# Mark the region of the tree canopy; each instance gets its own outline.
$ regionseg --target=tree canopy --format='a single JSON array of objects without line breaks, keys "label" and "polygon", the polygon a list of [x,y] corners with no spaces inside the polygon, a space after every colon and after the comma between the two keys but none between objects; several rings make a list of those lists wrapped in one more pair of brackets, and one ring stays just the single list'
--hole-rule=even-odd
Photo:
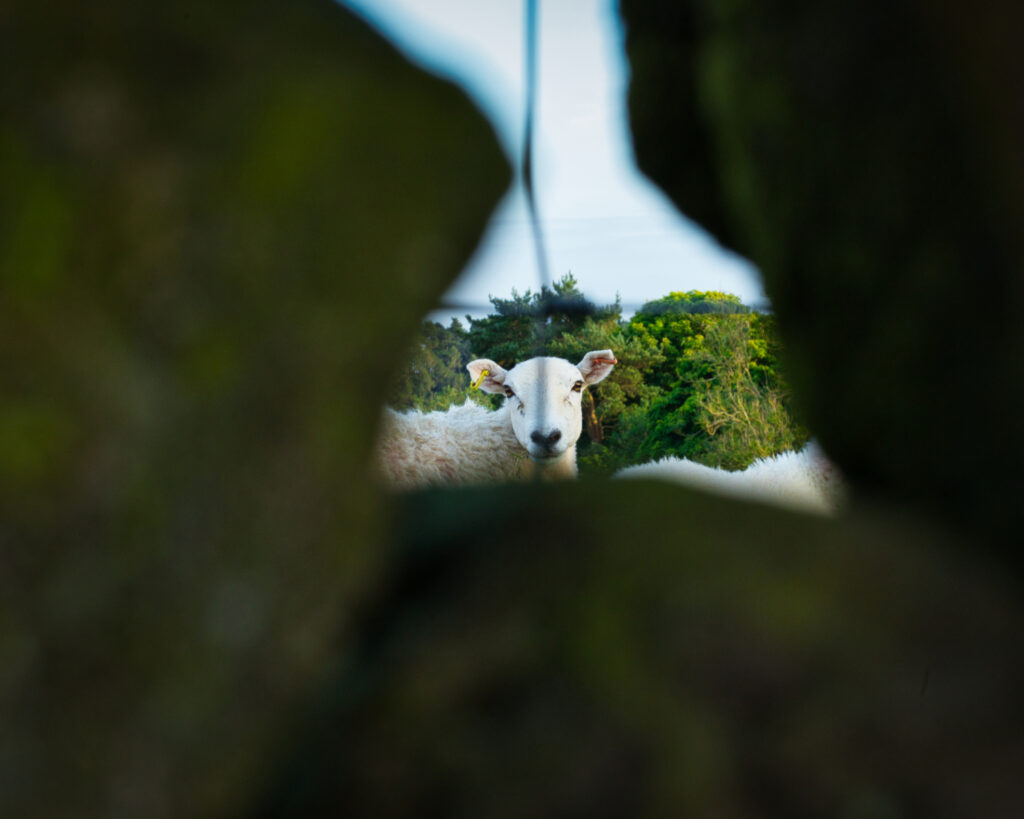
[{"label": "tree canopy", "polygon": [[493,312],[482,318],[467,317],[468,328],[455,318],[447,328],[435,322],[424,322],[404,373],[392,391],[391,405],[398,409],[438,410],[471,399],[497,408],[503,399],[472,390],[464,366],[474,358],[490,358],[507,368],[534,355],[553,355],[577,362],[588,350],[613,348],[619,363],[607,380],[585,393],[583,405],[585,434],[577,445],[582,473],[605,474],[631,464],[672,455],[730,469],[744,468],[755,459],[802,446],[808,435],[794,417],[773,316],[755,311],[734,295],[715,291],[675,292],[648,302],[629,320],[623,319],[620,301],[599,308],[583,296],[576,278],[568,274],[547,289],[512,293],[509,298],[490,297]]}]

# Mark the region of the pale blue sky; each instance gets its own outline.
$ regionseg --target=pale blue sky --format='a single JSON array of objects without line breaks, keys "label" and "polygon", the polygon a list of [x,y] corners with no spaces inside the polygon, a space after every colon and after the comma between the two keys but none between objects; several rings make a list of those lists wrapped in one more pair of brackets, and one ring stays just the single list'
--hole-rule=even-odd
[{"label": "pale blue sky", "polygon": [[[623,34],[613,0],[541,0],[535,151],[536,188],[551,274],[556,279],[571,270],[588,296],[599,303],[611,302],[619,292],[625,304],[638,304],[676,290],[722,290],[737,294],[748,304],[766,303],[759,275],[748,262],[722,249],[704,232],[679,215],[663,195],[636,170],[624,109],[628,69],[622,46]],[[493,123],[509,156],[518,156],[523,126],[523,0],[341,0],[343,4],[367,19],[418,64],[461,85]],[[513,290],[537,290],[540,284],[522,191],[516,186],[494,212],[488,231],[475,255],[446,296],[456,303],[479,303],[486,310],[489,294],[505,297]],[[431,316],[442,321],[466,311],[441,311]]]}]

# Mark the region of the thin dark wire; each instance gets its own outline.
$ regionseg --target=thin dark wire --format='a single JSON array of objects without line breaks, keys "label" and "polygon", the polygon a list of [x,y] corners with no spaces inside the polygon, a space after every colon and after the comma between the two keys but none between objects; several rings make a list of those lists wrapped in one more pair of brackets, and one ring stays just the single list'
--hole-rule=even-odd
[{"label": "thin dark wire", "polygon": [[[525,114],[522,162],[520,169],[534,241],[538,273],[541,284],[541,290],[550,289],[551,283],[542,229],[536,200],[533,173],[533,139],[536,98],[538,47],[538,0],[525,0],[524,62],[525,66]],[[545,406],[546,361],[542,361],[539,406]],[[544,316],[538,315],[534,318],[537,328],[537,339],[544,339],[543,326],[548,319]],[[537,430],[533,434],[547,435],[549,430]],[[539,480],[540,474],[538,469],[534,474],[534,479]]]},{"label": "thin dark wire", "polygon": [[535,247],[538,272],[542,287],[550,288],[552,284],[548,267],[546,249],[536,200],[533,173],[533,139],[536,99],[538,48],[538,0],[525,0],[525,26],[524,49],[525,73],[525,116],[522,161],[520,167],[521,179],[525,192]]}]

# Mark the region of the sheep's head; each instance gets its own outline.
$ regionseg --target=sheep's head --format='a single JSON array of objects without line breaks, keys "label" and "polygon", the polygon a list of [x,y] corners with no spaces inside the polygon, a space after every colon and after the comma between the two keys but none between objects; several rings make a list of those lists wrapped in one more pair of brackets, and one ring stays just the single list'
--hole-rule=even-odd
[{"label": "sheep's head", "polygon": [[508,371],[489,359],[477,359],[466,366],[473,381],[485,392],[506,394],[514,434],[534,461],[542,465],[556,462],[577,442],[582,430],[581,402],[583,389],[604,379],[611,371],[616,361],[611,349],[588,352],[576,366],[563,359],[551,357],[534,358],[520,363]]}]

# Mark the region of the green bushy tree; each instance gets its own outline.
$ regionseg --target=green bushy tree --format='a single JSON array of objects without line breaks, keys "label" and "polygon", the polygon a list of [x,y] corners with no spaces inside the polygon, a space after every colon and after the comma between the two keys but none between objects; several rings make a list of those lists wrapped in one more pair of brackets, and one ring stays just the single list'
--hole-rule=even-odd
[{"label": "green bushy tree", "polygon": [[491,358],[506,368],[534,355],[553,355],[577,362],[589,350],[611,348],[620,362],[604,382],[583,394],[584,433],[577,448],[582,473],[607,474],[625,466],[671,454],[726,468],[742,468],[755,459],[803,444],[807,434],[793,420],[772,316],[755,313],[734,295],[711,291],[675,292],[646,304],[629,322],[622,320],[620,302],[600,308],[585,299],[575,278],[570,274],[538,292],[512,293],[510,299],[491,297],[493,312],[484,318],[468,318],[469,329],[456,319],[447,327],[428,321],[409,355],[409,365],[392,392],[392,407],[430,411],[462,403],[467,397],[496,409],[503,399],[470,389],[464,365],[474,357]]},{"label": "green bushy tree", "polygon": [[436,322],[424,321],[419,336],[410,349],[406,366],[390,392],[389,405],[397,410],[418,409],[424,411],[443,410],[453,405],[463,403],[467,397],[490,406],[489,396],[471,389],[465,367],[472,357],[467,331],[457,318],[453,318],[448,328]]},{"label": "green bushy tree", "polygon": [[670,454],[729,469],[744,468],[755,459],[800,446],[807,440],[807,433],[792,417],[789,391],[783,378],[773,318],[756,313],[709,314],[696,325],[688,323],[691,334],[670,340],[662,346],[679,352],[674,359],[675,378],[652,404],[648,415],[649,431],[638,453],[641,461]]},{"label": "green bushy tree", "polygon": [[683,292],[672,292],[665,296],[645,303],[639,312],[644,315],[651,316],[690,314],[694,315],[711,314],[716,315],[747,314],[753,312],[749,306],[744,304],[737,296],[719,291],[699,291],[694,290]]},{"label": "green bushy tree", "polygon": [[469,342],[475,356],[489,358],[506,368],[533,356],[549,354],[550,344],[561,335],[580,333],[589,320],[611,320],[616,326],[621,318],[621,305],[617,302],[600,308],[585,298],[575,278],[569,272],[549,288],[543,285],[539,292],[525,291],[522,295],[513,290],[509,300],[490,296],[493,312],[484,318],[467,317],[470,323]]}]

